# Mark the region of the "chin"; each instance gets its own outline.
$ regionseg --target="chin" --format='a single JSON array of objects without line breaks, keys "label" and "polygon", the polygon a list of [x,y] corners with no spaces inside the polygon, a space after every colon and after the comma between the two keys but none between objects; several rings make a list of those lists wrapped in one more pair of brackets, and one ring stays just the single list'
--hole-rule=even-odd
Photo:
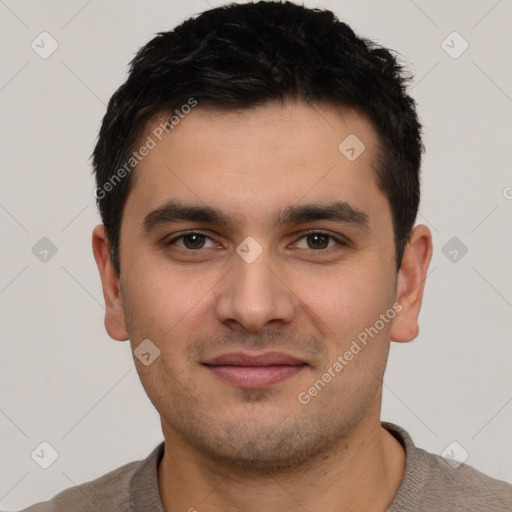
[{"label": "chin", "polygon": [[227,424],[219,419],[217,425],[222,428],[213,434],[211,424],[202,426],[197,423],[181,435],[200,452],[208,456],[214,463],[226,466],[227,470],[235,468],[240,471],[249,472],[279,472],[311,464],[324,459],[325,455],[339,439],[341,431],[331,428],[331,433],[325,427],[325,417],[321,415],[299,419],[285,410],[278,419],[273,415],[267,419],[264,414],[247,416],[239,422],[232,418]]}]

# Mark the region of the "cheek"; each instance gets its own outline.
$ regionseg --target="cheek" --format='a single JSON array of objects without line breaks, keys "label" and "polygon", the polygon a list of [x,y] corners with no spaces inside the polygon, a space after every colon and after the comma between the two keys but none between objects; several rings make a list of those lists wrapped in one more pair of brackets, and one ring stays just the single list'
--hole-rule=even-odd
[{"label": "cheek", "polygon": [[317,319],[323,333],[328,338],[335,336],[338,341],[343,341],[347,335],[352,335],[357,331],[366,327],[369,322],[374,323],[389,306],[390,295],[390,283],[385,282],[375,271],[371,272],[361,268],[347,267],[336,269],[332,267],[321,274],[316,274],[310,279],[304,279],[304,273],[297,277],[293,288],[304,307],[305,311],[311,311],[309,316]]},{"label": "cheek", "polygon": [[144,272],[129,272],[125,286],[128,300],[125,309],[130,321],[128,326],[129,334],[142,339],[149,338],[157,344],[161,351],[177,351],[177,341],[180,345],[192,333],[199,333],[202,324],[211,323],[211,315],[213,315],[213,296],[211,292],[219,280],[219,276],[208,273],[185,273],[167,266],[148,265],[145,267],[141,265],[132,268],[146,268]]}]

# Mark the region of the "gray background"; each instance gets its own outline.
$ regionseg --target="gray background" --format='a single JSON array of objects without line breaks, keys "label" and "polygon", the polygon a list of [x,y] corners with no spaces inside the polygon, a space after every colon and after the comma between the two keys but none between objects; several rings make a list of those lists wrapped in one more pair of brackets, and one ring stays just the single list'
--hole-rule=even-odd
[{"label": "gray background", "polygon": [[[158,416],[138,380],[128,343],[114,342],[103,329],[103,293],[90,246],[92,229],[99,221],[93,195],[94,184],[89,159],[107,100],[126,77],[127,65],[134,53],[158,31],[168,30],[190,15],[223,3],[203,0],[174,1],[76,0],[63,2],[0,0],[1,74],[0,78],[1,142],[0,232],[2,243],[0,274],[0,509],[15,510],[52,497],[60,490],[95,478],[127,462],[144,457],[163,439]],[[419,221],[431,227],[436,247],[427,282],[419,337],[410,344],[393,344],[385,384],[382,418],[406,427],[417,444],[439,454],[455,440],[469,455],[466,462],[491,476],[512,482],[512,334],[511,225],[512,209],[511,140],[511,34],[512,4],[511,0],[451,1],[325,1],[304,4],[331,8],[359,34],[400,52],[416,78],[412,89],[425,130],[426,153],[423,168],[423,197]],[[30,456],[44,440],[58,451],[58,459],[45,471]],[[60,46],[45,60],[30,47],[33,40],[42,47],[40,32],[48,31]],[[45,236],[59,251],[44,262],[37,243]],[[470,46],[459,56],[465,42],[452,32],[457,31]],[[455,236],[459,245],[443,247]]]}]

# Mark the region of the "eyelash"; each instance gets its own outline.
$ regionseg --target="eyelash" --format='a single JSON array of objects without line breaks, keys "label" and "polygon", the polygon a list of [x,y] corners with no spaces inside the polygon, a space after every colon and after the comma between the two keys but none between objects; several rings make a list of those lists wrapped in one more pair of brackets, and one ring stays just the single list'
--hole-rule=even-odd
[{"label": "eyelash", "polygon": [[[316,234],[325,236],[334,241],[340,246],[347,246],[348,242],[345,241],[341,238],[335,236],[328,232],[317,230],[308,230],[299,237],[297,241],[307,237],[307,236]],[[165,243],[165,246],[169,246],[173,245],[176,241],[181,239],[186,236],[196,234],[212,240],[210,236],[203,233],[199,231],[194,231],[190,231],[184,232]],[[333,247],[329,248],[323,249],[310,249],[311,251],[320,252],[327,252],[335,248]],[[202,248],[194,250],[195,249],[189,249],[177,248],[180,250],[187,252],[200,252]]]}]

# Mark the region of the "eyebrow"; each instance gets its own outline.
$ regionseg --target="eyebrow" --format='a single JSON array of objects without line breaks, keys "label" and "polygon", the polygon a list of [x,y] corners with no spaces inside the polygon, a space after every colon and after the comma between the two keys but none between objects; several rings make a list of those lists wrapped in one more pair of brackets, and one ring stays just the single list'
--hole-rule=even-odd
[{"label": "eyebrow", "polygon": [[[289,206],[280,212],[276,221],[277,226],[290,225],[320,220],[328,220],[355,225],[365,230],[369,229],[369,217],[365,212],[344,201],[337,201],[329,204],[314,203]],[[233,231],[235,223],[231,217],[215,207],[204,205],[192,204],[171,200],[146,215],[143,221],[143,233],[148,234],[159,226],[178,221],[187,221],[222,225]]]}]

